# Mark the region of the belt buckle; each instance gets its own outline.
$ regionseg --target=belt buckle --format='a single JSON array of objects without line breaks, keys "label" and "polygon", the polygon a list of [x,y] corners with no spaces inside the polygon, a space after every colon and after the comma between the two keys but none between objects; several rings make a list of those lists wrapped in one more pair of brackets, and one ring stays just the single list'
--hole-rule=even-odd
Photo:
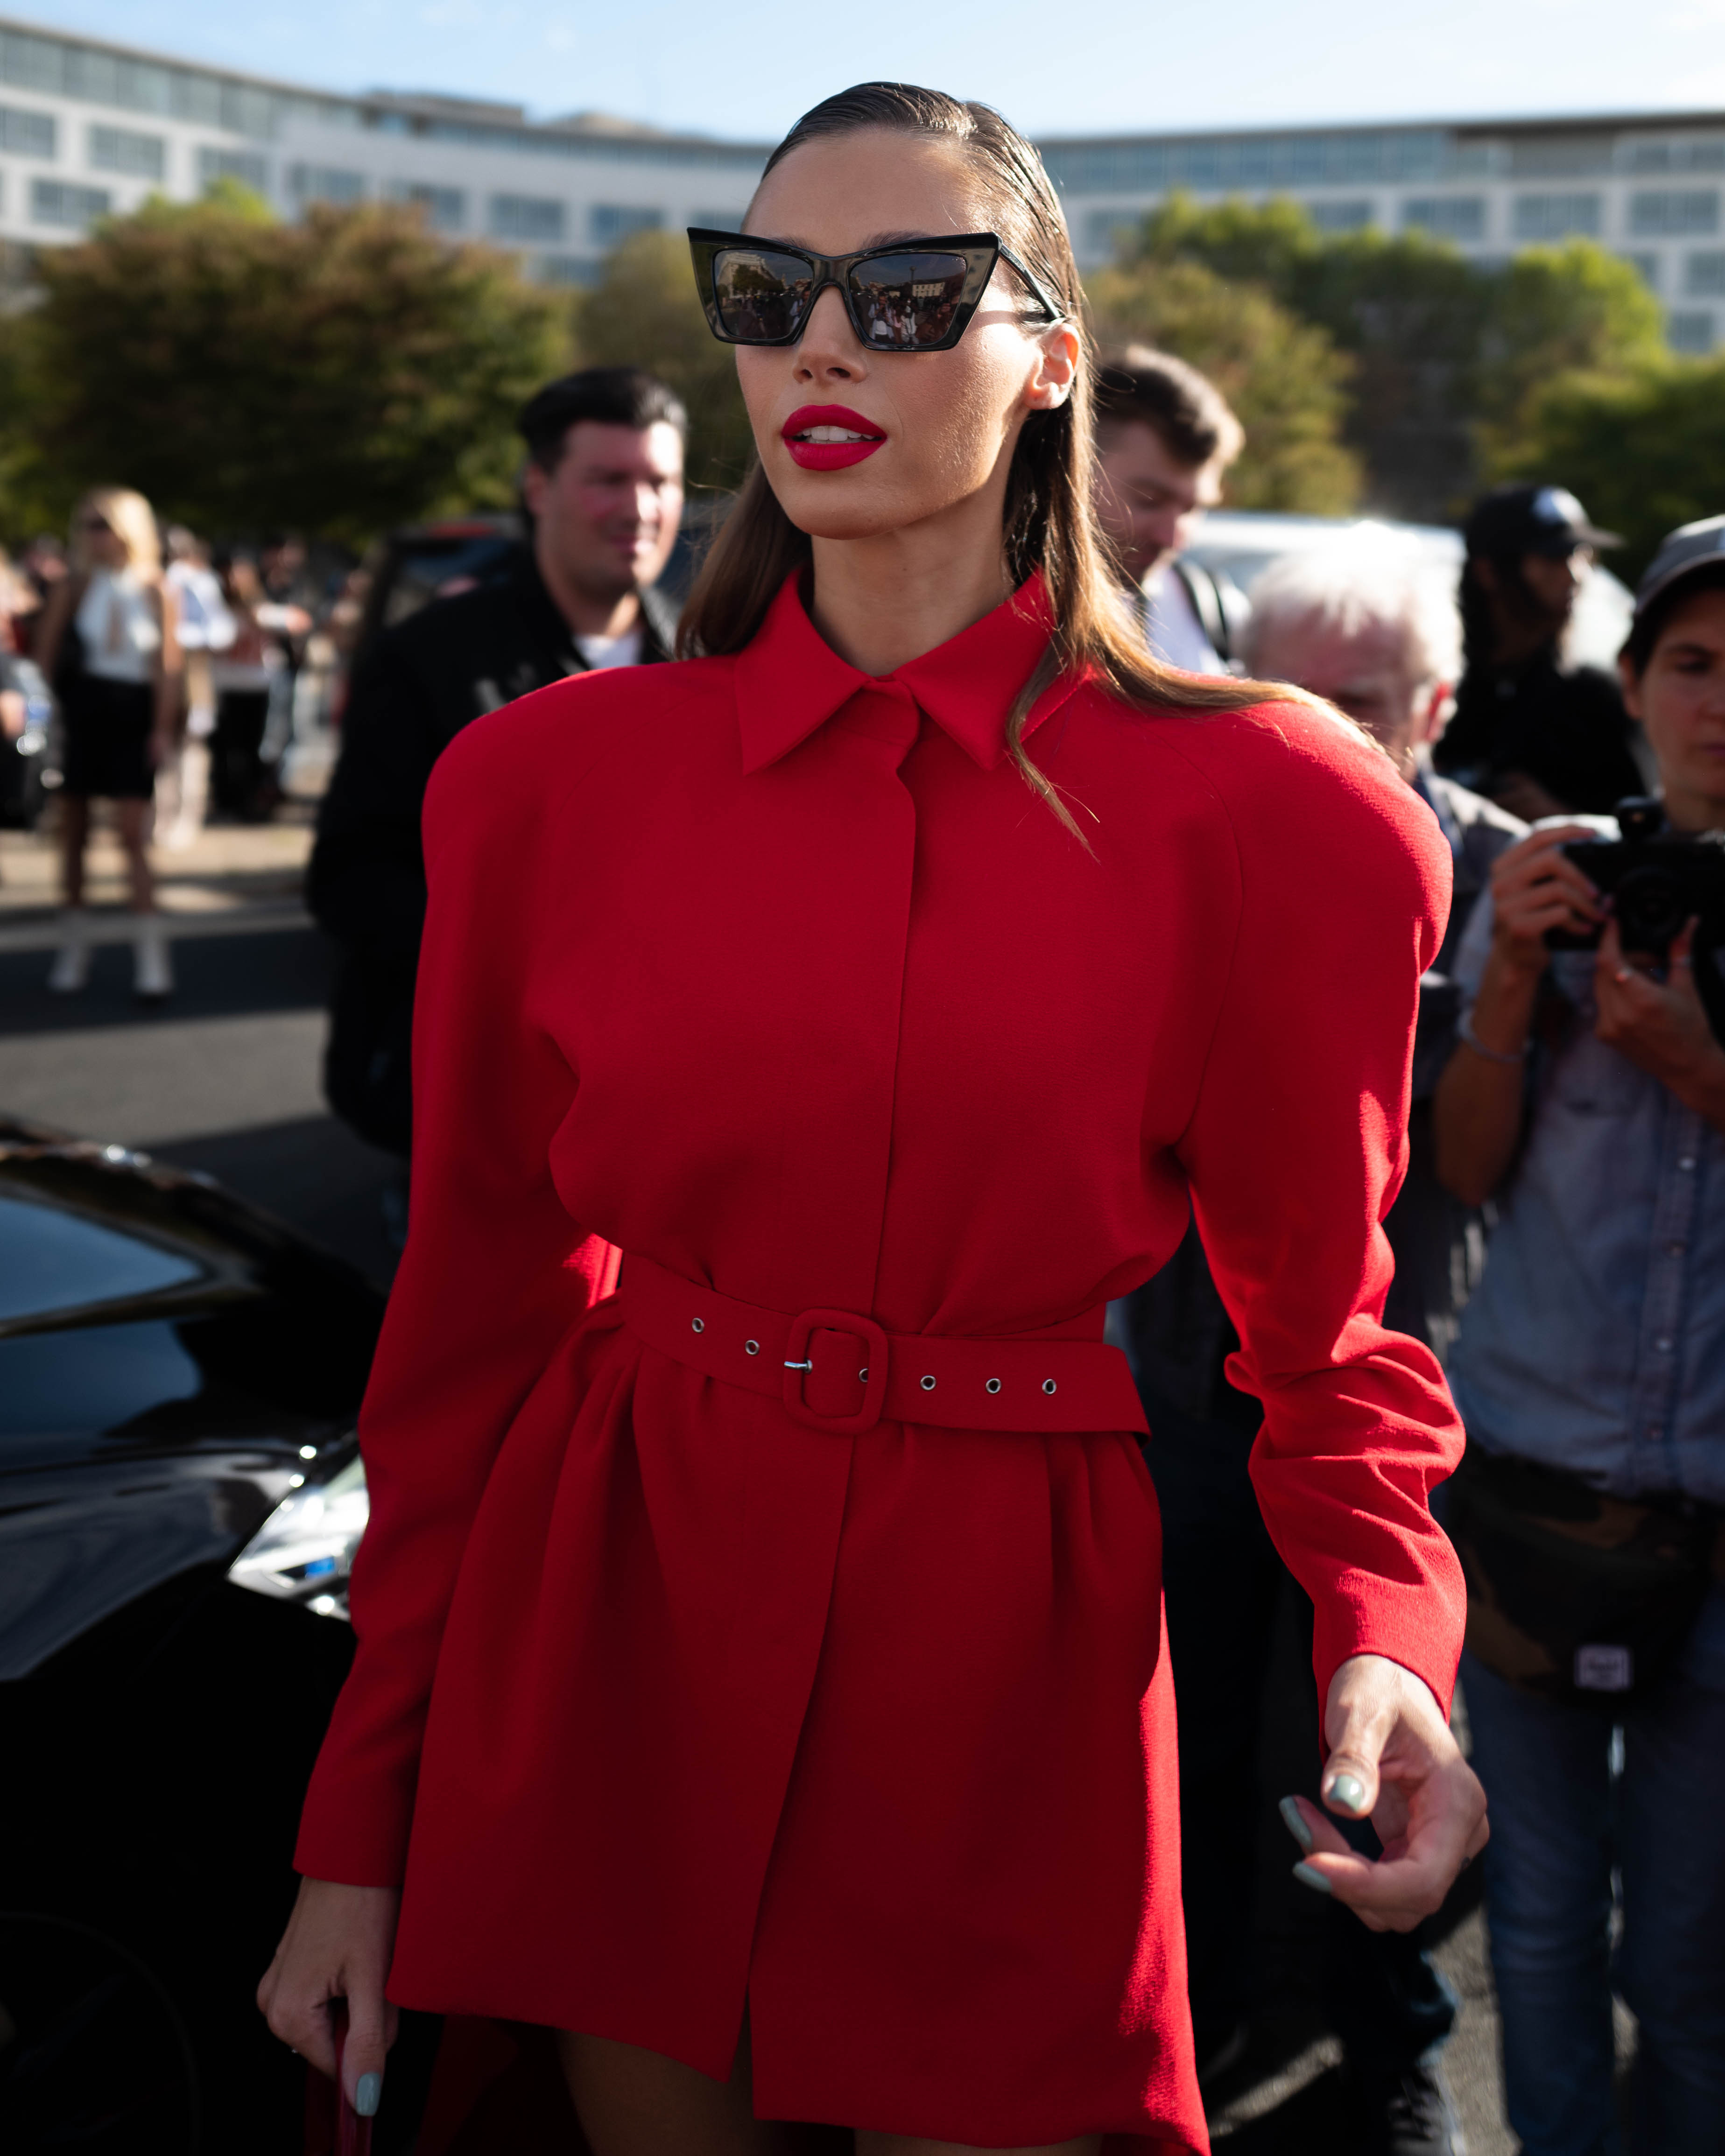
[{"label": "belt buckle", "polygon": [[[874,1319],[850,1312],[811,1307],[793,1318],[786,1337],[783,1377],[783,1403],[793,1419],[804,1426],[833,1435],[860,1435],[873,1428],[880,1419],[886,1399],[889,1353],[887,1337]],[[809,1352],[813,1333],[819,1329],[849,1333],[860,1342],[865,1359],[863,1404],[855,1414],[842,1416],[822,1415],[808,1405],[803,1380],[813,1366]]]}]

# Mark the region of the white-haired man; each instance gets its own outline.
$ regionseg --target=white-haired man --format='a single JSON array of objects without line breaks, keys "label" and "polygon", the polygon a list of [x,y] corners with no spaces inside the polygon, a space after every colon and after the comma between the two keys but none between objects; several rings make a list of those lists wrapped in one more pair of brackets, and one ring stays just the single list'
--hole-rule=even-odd
[{"label": "white-haired man", "polygon": [[[1114,1312],[1110,1331],[1130,1353],[1155,1438],[1146,1451],[1162,1505],[1168,1645],[1178,1695],[1183,1874],[1192,2003],[1201,2078],[1213,2084],[1246,2052],[1254,1920],[1250,1872],[1238,1854],[1258,1845],[1259,1716],[1277,1608],[1288,1587],[1252,1494],[1247,1461],[1262,1411],[1227,1383],[1223,1365],[1237,1343],[1193,1229],[1169,1266]],[[1445,1353],[1484,1255],[1480,1218],[1445,1194],[1433,1173],[1430,1096],[1455,1043],[1458,997],[1448,970],[1474,901],[1488,884],[1491,863],[1524,829],[1512,816],[1430,770],[1429,752],[1446,717],[1461,648],[1454,598],[1385,532],[1341,541],[1277,562],[1255,583],[1243,654],[1254,677],[1292,682],[1326,698],[1370,730],[1437,818],[1455,855],[1455,899],[1445,943],[1421,985],[1408,1178],[1386,1224],[1398,1265],[1384,1322]],[[1459,2139],[1434,2055],[1452,2025],[1455,2004],[1435,1968],[1408,1935],[1371,1933],[1334,1904],[1324,1913],[1323,2001],[1343,2047],[1356,2147],[1373,2156],[1450,2156]],[[1311,1830],[1289,1798],[1282,1816],[1304,1851]]]}]

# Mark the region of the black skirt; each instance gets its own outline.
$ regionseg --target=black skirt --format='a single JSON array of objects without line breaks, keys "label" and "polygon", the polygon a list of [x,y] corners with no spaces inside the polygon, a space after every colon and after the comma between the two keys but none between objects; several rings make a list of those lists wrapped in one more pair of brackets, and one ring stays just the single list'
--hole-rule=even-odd
[{"label": "black skirt", "polygon": [[154,720],[155,691],[152,685],[116,680],[83,672],[67,683],[61,706],[64,728],[63,789],[74,798],[151,798],[156,776],[148,754]]}]

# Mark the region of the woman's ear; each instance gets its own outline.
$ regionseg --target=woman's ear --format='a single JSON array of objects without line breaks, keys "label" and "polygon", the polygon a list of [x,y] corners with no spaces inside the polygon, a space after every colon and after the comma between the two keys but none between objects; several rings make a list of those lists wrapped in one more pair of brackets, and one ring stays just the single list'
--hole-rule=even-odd
[{"label": "woman's ear", "polygon": [[1027,383],[1025,403],[1028,410],[1053,410],[1064,403],[1070,393],[1078,367],[1081,346],[1078,334],[1070,324],[1053,324],[1038,340],[1038,362]]}]

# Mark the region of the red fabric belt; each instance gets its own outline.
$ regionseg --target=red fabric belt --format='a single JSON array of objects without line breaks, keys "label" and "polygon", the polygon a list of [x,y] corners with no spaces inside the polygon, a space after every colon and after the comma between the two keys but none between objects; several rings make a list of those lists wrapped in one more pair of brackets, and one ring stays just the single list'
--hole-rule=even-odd
[{"label": "red fabric belt", "polygon": [[871,1317],[839,1310],[811,1307],[794,1317],[760,1308],[690,1282],[640,1255],[629,1254],[623,1262],[620,1296],[624,1319],[647,1345],[711,1378],[780,1399],[794,1420],[839,1436],[862,1434],[883,1419],[961,1429],[1013,1432],[1127,1430],[1147,1434],[1142,1406],[1124,1353],[1100,1342],[1017,1338],[990,1339],[887,1334]]}]

